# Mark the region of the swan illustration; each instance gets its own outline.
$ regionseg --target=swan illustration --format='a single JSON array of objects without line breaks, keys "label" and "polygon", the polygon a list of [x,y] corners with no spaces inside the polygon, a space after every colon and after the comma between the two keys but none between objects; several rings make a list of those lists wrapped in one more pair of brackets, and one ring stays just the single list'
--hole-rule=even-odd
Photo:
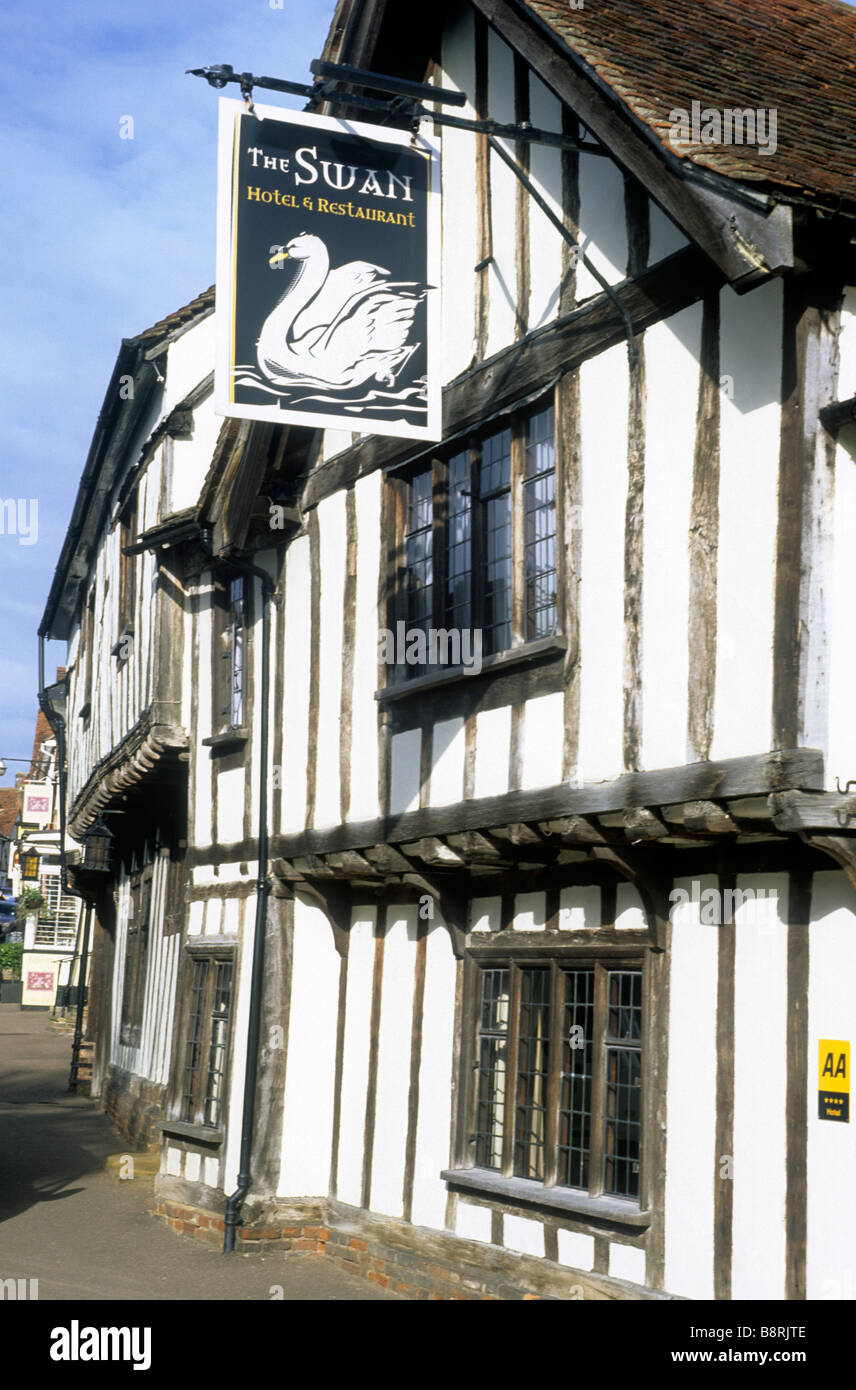
[{"label": "swan illustration", "polygon": [[297,263],[297,275],[263,324],[257,343],[257,360],[264,377],[279,386],[309,386],[348,390],[372,379],[392,387],[397,373],[419,345],[407,343],[417,307],[425,295],[425,287],[412,282],[392,281],[388,270],[364,261],[353,261],[331,270],[327,244],[318,236],[301,232],[268,261],[272,267],[287,259]]}]

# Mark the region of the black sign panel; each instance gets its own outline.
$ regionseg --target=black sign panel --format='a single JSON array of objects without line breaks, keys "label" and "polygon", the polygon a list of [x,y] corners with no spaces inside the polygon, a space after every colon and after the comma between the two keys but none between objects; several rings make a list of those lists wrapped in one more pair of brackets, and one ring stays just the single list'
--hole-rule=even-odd
[{"label": "black sign panel", "polygon": [[252,115],[243,103],[224,99],[220,103],[220,172],[217,288],[218,352],[215,390],[217,412],[229,416],[428,439],[440,438],[440,394],[436,355],[439,325],[439,156],[434,142],[404,132],[259,106]]}]

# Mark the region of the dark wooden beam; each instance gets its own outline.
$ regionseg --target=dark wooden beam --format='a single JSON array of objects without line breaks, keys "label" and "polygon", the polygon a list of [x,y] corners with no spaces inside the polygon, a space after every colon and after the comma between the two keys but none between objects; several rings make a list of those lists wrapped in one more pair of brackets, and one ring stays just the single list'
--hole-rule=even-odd
[{"label": "dark wooden beam", "polygon": [[272,853],[285,859],[389,844],[414,843],[425,837],[440,836],[528,822],[601,814],[637,807],[659,807],[685,801],[761,796],[788,790],[819,790],[823,784],[823,755],[815,749],[783,749],[752,757],[686,765],[661,771],[629,773],[609,782],[575,788],[564,784],[539,790],[513,792],[446,807],[425,808],[371,822],[351,823],[327,829],[273,837]]},{"label": "dark wooden beam", "polygon": [[828,830],[839,834],[851,830],[856,831],[856,795],[831,792],[786,791],[770,797],[771,818],[777,830],[790,832],[808,830]]},{"label": "dark wooden beam", "polygon": [[708,759],[712,742],[716,675],[720,454],[720,306],[718,291],[704,298],[702,317],[689,539],[688,706],[688,744],[693,755],[700,760]]},{"label": "dark wooden beam", "polygon": [[833,402],[820,410],[819,417],[825,428],[832,433],[836,433],[842,426],[856,424],[856,395],[849,398]]}]

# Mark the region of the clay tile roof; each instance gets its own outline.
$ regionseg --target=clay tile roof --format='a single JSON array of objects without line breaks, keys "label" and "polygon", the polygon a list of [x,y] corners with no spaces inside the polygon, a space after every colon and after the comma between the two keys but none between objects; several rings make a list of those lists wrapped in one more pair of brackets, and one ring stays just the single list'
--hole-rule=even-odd
[{"label": "clay tile roof", "polygon": [[[567,0],[525,0],[525,5],[592,69],[673,154],[730,178],[764,184],[784,195],[817,197],[826,204],[856,200],[856,9],[835,0],[707,0],[681,4],[671,0],[585,0],[584,8],[572,9]],[[693,100],[721,112],[730,107],[776,112],[775,151],[764,155],[756,144],[670,144],[670,111],[678,107],[691,113]]]},{"label": "clay tile roof", "polygon": [[190,302],[136,336],[138,341],[152,342],[168,335],[197,317],[213,308],[215,295],[215,287],[211,286]]},{"label": "clay tile roof", "polygon": [[21,791],[15,787],[0,788],[0,836],[11,839],[17,813],[21,802]]}]

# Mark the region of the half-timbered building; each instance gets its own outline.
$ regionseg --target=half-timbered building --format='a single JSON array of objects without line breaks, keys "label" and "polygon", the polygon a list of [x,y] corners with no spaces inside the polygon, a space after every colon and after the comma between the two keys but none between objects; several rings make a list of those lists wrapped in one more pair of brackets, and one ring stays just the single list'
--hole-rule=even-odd
[{"label": "half-timbered building", "polygon": [[[210,293],[121,349],[42,629],[70,640],[69,825],[75,835],[108,810],[119,854],[112,892],[102,894],[93,994],[97,1084],[134,1134],[157,1121],[163,1141],[156,1207],[169,1222],[216,1240],[240,1218],[239,1239],[328,1254],[413,1296],[788,1299],[853,1296],[855,1129],[816,1075],[821,1043],[841,1059],[854,1035],[856,736],[851,704],[856,344],[852,55],[856,15],[841,4],[764,0],[751,8],[710,0],[704,20],[656,0],[602,0],[578,9],[556,0],[461,0],[416,11],[393,0],[341,0],[325,58],[466,93],[460,126],[442,125],[442,439],[438,444],[213,418]],[[824,113],[814,93],[838,54],[836,94]]]}]

